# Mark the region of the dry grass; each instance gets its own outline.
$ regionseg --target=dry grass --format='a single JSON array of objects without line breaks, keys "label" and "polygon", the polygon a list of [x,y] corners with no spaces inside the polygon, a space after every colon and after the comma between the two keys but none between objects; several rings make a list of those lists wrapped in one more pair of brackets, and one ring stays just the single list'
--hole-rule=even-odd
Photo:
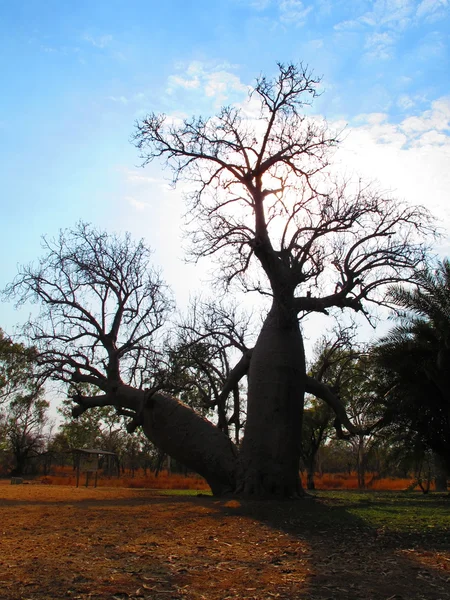
[{"label": "dry grass", "polygon": [[[194,474],[185,475],[161,471],[157,477],[152,473],[144,474],[142,470],[137,470],[134,475],[126,474],[119,477],[108,477],[100,475],[97,482],[98,487],[147,489],[186,490],[209,490],[209,486],[203,478]],[[315,484],[317,490],[358,490],[358,484],[357,473],[340,473],[316,475]],[[380,491],[399,491],[408,489],[411,485],[412,479],[391,478],[375,479],[374,473],[368,473],[366,477],[366,485],[368,489]],[[76,475],[71,467],[64,467],[55,469],[55,474],[36,479],[42,484],[76,486]],[[83,472],[80,476],[79,486],[84,486],[87,478]],[[93,486],[94,476],[90,475],[89,486]],[[302,477],[303,485],[306,489],[306,478]]]},{"label": "dry grass", "polygon": [[[321,476],[317,475],[315,479],[316,490],[333,490],[340,489],[347,490],[358,489],[358,480],[356,472],[349,473],[339,473],[331,474],[325,473]],[[373,473],[366,474],[366,485],[369,489],[376,490],[394,490],[398,491],[407,489],[411,484],[413,480],[411,478],[407,479],[397,478],[389,478],[375,479]],[[303,481],[304,485],[306,485],[306,481]]]},{"label": "dry grass", "polygon": [[[154,473],[149,473],[145,474],[140,470],[135,472],[134,477],[130,474],[108,477],[100,474],[97,480],[97,487],[120,488],[155,489],[208,490],[209,486],[202,477],[195,475],[186,476],[179,474],[168,473],[167,471],[163,471],[156,477]],[[69,467],[65,467],[56,469],[54,474],[37,479],[43,484],[56,485],[72,486],[76,485],[76,473]],[[79,485],[84,487],[86,480],[86,474],[80,473]],[[89,485],[92,486],[94,481],[94,475],[90,475],[89,481]]]}]

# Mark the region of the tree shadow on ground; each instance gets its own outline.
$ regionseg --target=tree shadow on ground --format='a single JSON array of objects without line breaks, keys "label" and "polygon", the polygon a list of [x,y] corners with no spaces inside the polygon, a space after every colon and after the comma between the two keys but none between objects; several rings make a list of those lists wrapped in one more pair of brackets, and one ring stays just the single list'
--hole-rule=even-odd
[{"label": "tree shadow on ground", "polygon": [[[444,565],[450,566],[450,546],[445,529],[418,534],[391,530],[386,526],[373,526],[352,511],[365,503],[344,501],[324,495],[317,499],[277,502],[158,495],[148,490],[129,490],[129,497],[115,497],[112,490],[109,497],[85,497],[68,488],[65,498],[41,491],[26,499],[19,492],[16,499],[2,502],[2,554],[0,558],[0,597],[6,600],[71,598],[82,600],[123,600],[127,598],[138,600],[271,600],[446,600],[450,598],[450,579]],[[374,507],[387,508],[385,503],[367,501],[368,510]],[[440,509],[445,505],[440,498],[434,506]],[[391,508],[403,510],[401,501]],[[406,499],[404,509],[412,504]]]},{"label": "tree shadow on ground", "polygon": [[[450,598],[450,505],[447,499],[428,497],[427,504],[447,511],[447,526],[426,530],[421,526],[410,532],[388,527],[389,517],[375,526],[351,512],[355,507],[361,511],[365,504],[370,511],[381,507],[384,513],[391,511],[397,514],[403,510],[411,510],[416,505],[423,506],[424,499],[415,501],[408,498],[390,507],[383,501],[352,504],[339,502],[334,499],[309,497],[298,501],[268,502],[231,501],[223,503],[216,517],[220,520],[231,515],[254,519],[276,531],[285,533],[288,539],[296,539],[305,543],[308,548],[308,557],[312,568],[306,587],[295,589],[296,585],[286,586],[285,598],[324,600],[344,599],[349,600],[442,600]],[[286,550],[275,559],[280,567],[288,571],[292,556],[286,543]]]}]

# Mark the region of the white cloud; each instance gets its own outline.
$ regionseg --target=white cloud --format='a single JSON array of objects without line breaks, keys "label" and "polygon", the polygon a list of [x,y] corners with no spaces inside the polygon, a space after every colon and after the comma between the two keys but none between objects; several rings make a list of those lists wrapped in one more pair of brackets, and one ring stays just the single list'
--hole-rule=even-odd
[{"label": "white cloud", "polygon": [[148,206],[148,203],[138,200],[135,198],[131,196],[126,196],[125,199],[128,204],[137,211],[141,212],[145,210]]},{"label": "white cloud", "polygon": [[249,3],[249,7],[255,9],[259,11],[265,10],[270,4],[272,0],[251,0]]},{"label": "white cloud", "polygon": [[119,97],[113,96],[109,96],[108,99],[112,101],[117,103],[124,104],[124,105],[128,103],[128,99],[124,96],[117,96]]},{"label": "white cloud", "polygon": [[397,102],[397,106],[403,110],[406,110],[413,107],[415,105],[415,101],[408,95],[407,94],[403,94],[398,98]]},{"label": "white cloud", "polygon": [[280,19],[282,23],[293,23],[299,26],[304,24],[307,16],[312,10],[312,5],[305,7],[301,0],[279,0]]},{"label": "white cloud", "polygon": [[[387,116],[379,113],[359,116],[358,125],[348,127],[347,136],[336,156],[342,169],[351,169],[370,180],[375,179],[380,182],[382,189],[391,190],[398,197],[417,204],[424,204],[437,218],[440,226],[450,231],[450,207],[448,201],[450,194],[450,120],[450,98],[441,98],[431,104],[431,108],[421,114],[407,118],[399,123],[389,123]],[[448,238],[442,251],[449,253]]]},{"label": "white cloud", "polygon": [[[184,74],[171,75],[168,79],[167,93],[172,94],[179,89],[198,91],[210,98],[214,98],[216,105],[221,105],[228,102],[231,96],[244,94],[248,89],[233,72],[229,71],[235,67],[227,63],[223,64],[203,63],[199,61],[193,61],[186,68],[184,65]],[[179,69],[183,68],[183,65],[178,65]]]},{"label": "white cloud", "polygon": [[150,184],[157,183],[161,180],[144,174],[145,172],[141,170],[140,171],[127,169],[120,169],[120,171],[124,172],[125,176],[125,181],[134,184]]},{"label": "white cloud", "polygon": [[319,49],[323,47],[324,46],[324,42],[323,39],[314,39],[316,40],[311,40],[309,43],[310,47],[311,47],[314,49]]},{"label": "white cloud", "polygon": [[178,87],[181,87],[185,89],[197,89],[200,85],[200,81],[198,77],[195,77],[191,79],[184,78],[176,75],[173,75],[168,77],[168,90],[172,90]]},{"label": "white cloud", "polygon": [[407,133],[414,135],[415,134],[426,131],[436,131],[441,132],[446,131],[450,132],[450,97],[445,97],[432,102],[430,110],[424,112],[422,115],[410,117],[404,120],[400,125],[401,129]]},{"label": "white cloud", "polygon": [[445,11],[449,6],[448,0],[422,0],[417,8],[416,15],[419,19],[424,18],[429,21],[433,21],[439,19],[445,12]]},{"label": "white cloud", "polygon": [[[337,23],[333,28],[338,31],[351,31],[365,29],[374,29],[378,32],[386,31],[396,35],[391,39],[394,43],[398,36],[408,28],[412,26],[417,25],[422,21],[433,21],[445,15],[449,8],[449,0],[376,0],[371,3],[371,9],[364,12],[355,18]],[[367,39],[367,43],[370,44],[371,40],[370,35]]]},{"label": "white cloud", "polygon": [[112,35],[93,36],[89,34],[85,34],[83,37],[84,40],[90,43],[94,46],[100,48],[104,48],[110,44],[113,38]]},{"label": "white cloud", "polygon": [[205,86],[204,88],[207,96],[212,97],[216,97],[219,103],[223,103],[227,98],[230,90],[239,91],[246,91],[248,87],[241,83],[240,79],[234,74],[223,71],[219,71],[209,74],[205,79]]},{"label": "white cloud", "polygon": [[368,51],[367,55],[378,60],[385,60],[391,58],[392,54],[392,49],[394,42],[392,35],[386,32],[380,33],[375,32],[367,36],[365,44],[365,47]]}]

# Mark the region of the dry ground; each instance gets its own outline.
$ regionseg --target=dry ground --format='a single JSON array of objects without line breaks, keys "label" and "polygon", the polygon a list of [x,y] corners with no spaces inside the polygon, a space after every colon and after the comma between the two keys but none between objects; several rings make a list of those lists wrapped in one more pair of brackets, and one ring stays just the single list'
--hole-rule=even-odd
[{"label": "dry ground", "polygon": [[450,545],[442,535],[417,538],[370,527],[331,497],[278,503],[219,500],[209,497],[163,496],[149,490],[63,487],[36,485],[13,486],[0,482],[0,600],[82,599],[223,600],[227,599],[332,600],[450,600]]}]

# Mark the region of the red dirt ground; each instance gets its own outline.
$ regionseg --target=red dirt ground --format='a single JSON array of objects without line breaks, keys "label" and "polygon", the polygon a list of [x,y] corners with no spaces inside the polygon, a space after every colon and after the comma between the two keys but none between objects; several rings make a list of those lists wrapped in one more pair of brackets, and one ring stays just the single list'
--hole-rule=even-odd
[{"label": "red dirt ground", "polygon": [[102,599],[171,600],[270,600],[450,600],[450,553],[446,550],[409,547],[411,540],[392,539],[357,522],[347,522],[337,529],[334,508],[326,499],[291,502],[246,502],[205,497],[163,496],[149,490],[26,485],[12,486],[3,481],[0,485],[0,600]]}]

